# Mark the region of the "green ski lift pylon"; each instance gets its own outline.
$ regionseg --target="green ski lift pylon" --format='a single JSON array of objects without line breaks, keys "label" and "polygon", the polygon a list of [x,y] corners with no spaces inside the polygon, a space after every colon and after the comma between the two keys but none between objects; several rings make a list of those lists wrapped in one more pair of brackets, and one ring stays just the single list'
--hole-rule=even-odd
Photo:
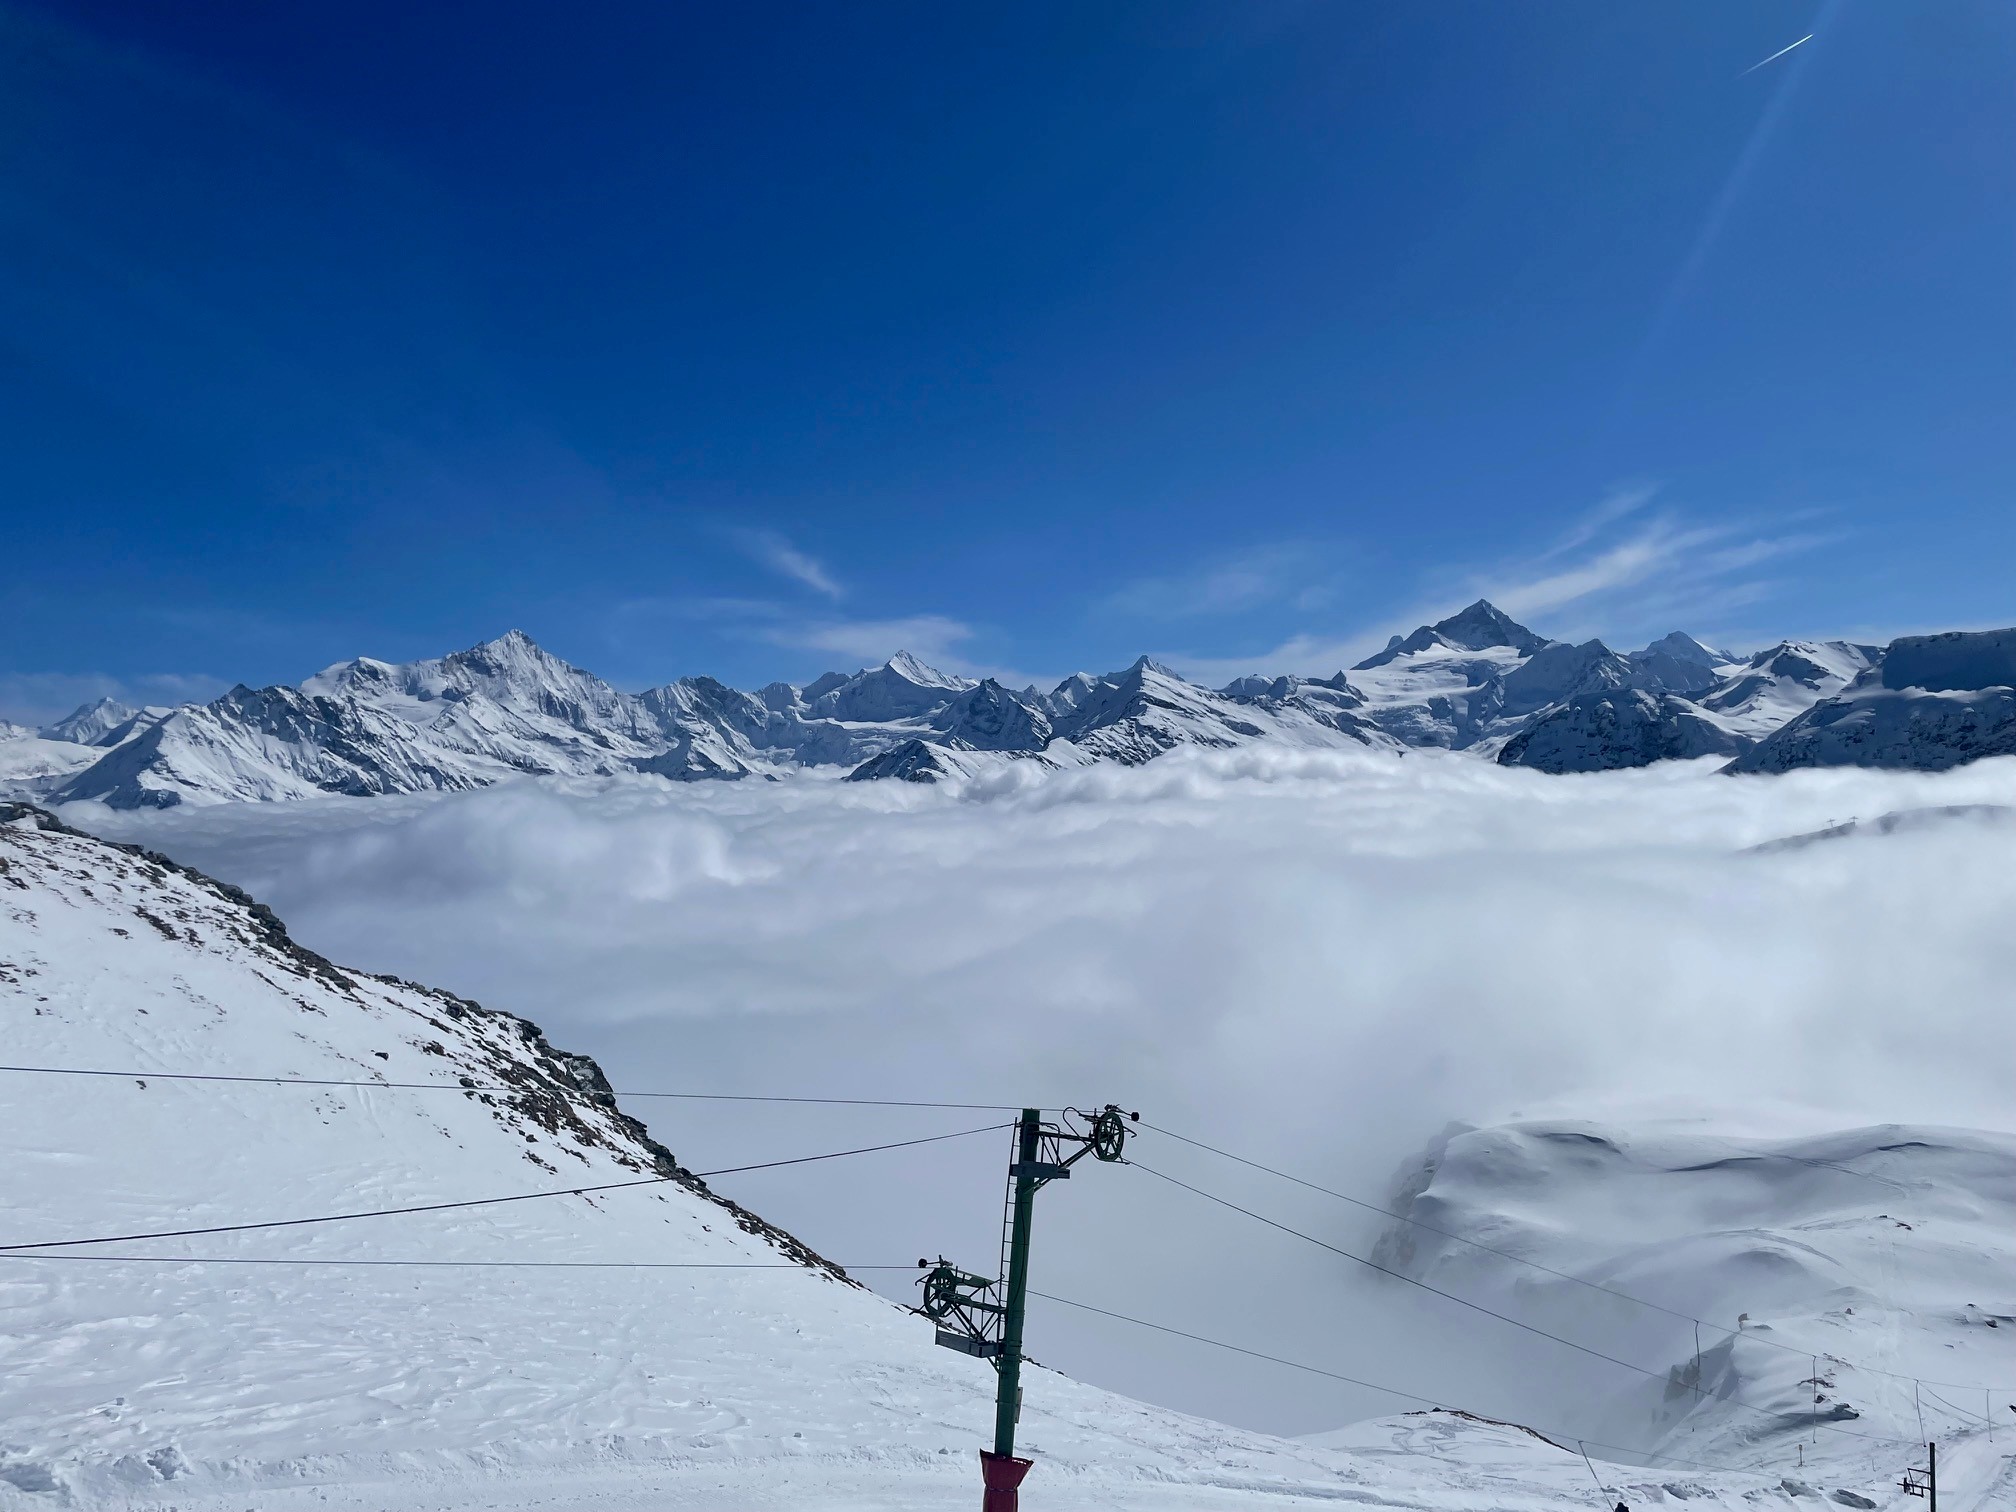
[{"label": "green ski lift pylon", "polygon": [[1064,1109],[1065,1124],[1045,1124],[1040,1109],[1024,1109],[1016,1124],[1016,1155],[1009,1169],[1003,1276],[992,1280],[959,1269],[944,1259],[919,1262],[924,1295],[918,1311],[938,1324],[937,1344],[993,1361],[998,1374],[994,1449],[981,1452],[984,1489],[983,1512],[1017,1512],[1020,1484],[1034,1462],[1014,1455],[1015,1434],[1020,1412],[1023,1341],[1034,1197],[1046,1183],[1070,1177],[1070,1167],[1087,1155],[1104,1162],[1122,1162],[1129,1124],[1140,1119],[1109,1103],[1093,1113]]}]

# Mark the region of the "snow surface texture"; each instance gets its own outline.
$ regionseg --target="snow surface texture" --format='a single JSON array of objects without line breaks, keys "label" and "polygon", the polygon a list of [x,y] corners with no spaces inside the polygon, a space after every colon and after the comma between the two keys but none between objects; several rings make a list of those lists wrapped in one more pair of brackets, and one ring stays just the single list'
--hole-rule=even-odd
[{"label": "snow surface texture", "polygon": [[[880,667],[747,693],[699,676],[631,696],[544,651],[520,632],[441,658],[399,665],[363,658],[328,668],[297,687],[235,688],[210,704],[136,711],[104,699],[41,731],[0,728],[0,795],[133,808],[476,788],[519,775],[606,776],[642,772],[679,780],[773,777],[807,768],[848,767],[856,777],[930,783],[1024,761],[1045,768],[1144,763],[1181,748],[1457,749],[1551,772],[1606,770],[1705,755],[1743,753],[1743,771],[1845,763],[1939,769],[2016,747],[2016,691],[1991,679],[2009,676],[2016,632],[1906,640],[1904,666],[1936,665],[1935,689],[1840,709],[1831,697],[1883,660],[1880,649],[1843,642],[1782,642],[1739,663],[1677,631],[1636,652],[1549,641],[1482,601],[1329,678],[1245,676],[1214,692],[1145,658],[1108,676],[1073,675],[1047,693],[944,674],[902,652]],[[1827,733],[1752,746],[1790,724]]]},{"label": "snow surface texture", "polygon": [[[155,846],[269,898],[318,950],[523,1012],[621,1072],[617,1087],[1053,1104],[1119,1099],[1153,1121],[1360,1196],[1378,1197],[1392,1169],[1449,1119],[1491,1123],[1553,1103],[1586,1118],[1599,1094],[1754,1108],[1786,1099],[1822,1108],[1817,1130],[1895,1121],[2005,1127],[2016,1038],[2006,987],[2016,967],[2011,827],[1986,813],[1882,832],[1882,816],[1919,809],[2016,806],[2016,761],[1987,761],[1941,775],[1840,769],[1737,782],[1704,761],[1560,779],[1449,754],[1298,753],[1254,747],[1044,774],[1025,765],[943,784],[524,782],[471,793],[76,816]],[[1046,1290],[1287,1356],[1316,1362],[1498,1417],[1523,1410],[1536,1374],[1601,1369],[1516,1335],[1475,1363],[1494,1326],[1434,1301],[1365,1287],[1345,1261],[1129,1172],[1104,1169],[1046,1196],[1039,1262]],[[992,1258],[1000,1194],[956,1143],[904,1154],[899,1187],[814,1168],[755,1176],[736,1192],[839,1259]],[[1395,1408],[1394,1400],[1039,1305],[1033,1348],[1048,1365],[1187,1410],[1278,1431],[1309,1432]],[[677,1104],[680,1158],[699,1169],[921,1133],[917,1115]],[[1351,1210],[1278,1182],[1248,1194],[1249,1174],[1143,1135],[1140,1159],[1337,1243],[1371,1243]],[[1861,820],[1866,831],[1762,856],[1751,847]]]},{"label": "snow surface texture", "polygon": [[[988,1423],[992,1373],[982,1363],[932,1347],[925,1325],[821,1268],[788,1236],[706,1193],[606,1097],[598,1071],[553,1049],[532,1026],[460,998],[343,970],[298,947],[245,896],[155,858],[53,828],[31,810],[0,817],[0,1008],[11,1053],[33,1064],[117,1065],[143,1072],[129,1081],[22,1077],[9,1085],[7,1243],[283,1218],[660,1176],[663,1182],[480,1209],[93,1247],[88,1252],[296,1261],[422,1259],[671,1263],[753,1269],[460,1269],[0,1256],[0,1295],[9,1321],[0,1373],[0,1507],[713,1508],[934,1508],[973,1494],[975,1445]],[[1586,1495],[1578,1455],[1504,1427],[1441,1414],[1364,1427],[1348,1450],[1254,1435],[1127,1401],[1040,1369],[1026,1383],[1023,1443],[1041,1462],[1029,1507],[1175,1509],[1361,1505],[1476,1511],[1546,1507]],[[1668,1490],[1706,1507],[1796,1506],[1800,1499],[1775,1478],[1604,1467],[1607,1483],[1635,1502]],[[146,1070],[443,1083],[450,1091],[333,1087],[315,1091],[148,1080]],[[513,1090],[452,1090],[457,1076]]]},{"label": "snow surface texture", "polygon": [[1534,1382],[1534,1411],[1600,1421],[1593,1435],[1701,1460],[1771,1456],[1779,1467],[1877,1479],[1902,1444],[1940,1441],[1957,1473],[1977,1474],[1998,1459],[1990,1429],[2000,1425],[2004,1456],[2016,1447],[2016,1136],[1900,1124],[1795,1136],[1753,1118],[1737,1125],[1697,1119],[1623,1125],[1564,1119],[1449,1132],[1400,1178],[1393,1210],[1418,1222],[1390,1225],[1377,1253],[1384,1262],[1531,1322],[1656,1367],[1655,1377],[1615,1383],[1599,1398],[1569,1375]]}]

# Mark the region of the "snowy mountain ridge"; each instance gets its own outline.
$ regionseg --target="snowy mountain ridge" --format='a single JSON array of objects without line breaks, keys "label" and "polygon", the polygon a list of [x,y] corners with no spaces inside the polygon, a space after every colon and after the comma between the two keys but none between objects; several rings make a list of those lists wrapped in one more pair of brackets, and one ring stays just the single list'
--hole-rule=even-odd
[{"label": "snowy mountain ridge", "polygon": [[[1210,690],[1145,657],[1109,675],[1074,674],[1047,692],[944,673],[903,652],[880,666],[746,692],[700,675],[630,694],[542,649],[520,630],[450,655],[402,664],[362,657],[327,668],[295,686],[236,687],[211,703],[140,711],[103,699],[42,730],[0,729],[0,794],[58,803],[85,801],[126,808],[475,788],[522,775],[606,776],[641,771],[677,780],[771,778],[806,769],[845,768],[856,778],[930,781],[1024,760],[1051,767],[1143,763],[1180,747],[1224,748],[1258,741],[1306,748],[1449,749],[1550,772],[1588,771],[1715,755],[1746,772],[1848,762],[1936,767],[2016,749],[2016,688],[2007,648],[2016,631],[1905,639],[1899,673],[1883,648],[1848,642],[1785,642],[1736,660],[1678,631],[1634,652],[1546,639],[1482,600],[1331,677],[1248,676]],[[1885,682],[1890,677],[1931,677],[1938,687]]]}]

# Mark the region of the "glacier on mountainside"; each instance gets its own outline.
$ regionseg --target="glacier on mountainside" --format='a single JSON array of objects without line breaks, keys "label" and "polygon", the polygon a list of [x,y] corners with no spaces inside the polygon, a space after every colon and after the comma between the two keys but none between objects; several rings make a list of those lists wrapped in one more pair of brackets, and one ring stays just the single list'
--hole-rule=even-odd
[{"label": "glacier on mountainside", "polygon": [[1597,639],[1573,645],[1540,637],[1482,599],[1449,619],[1419,629],[1350,669],[1365,697],[1364,717],[1410,746],[1440,746],[1494,757],[1517,735],[1580,699],[1598,699],[1628,690],[1692,695],[1717,686],[1722,664],[1701,660],[1717,655],[1678,631],[1633,654],[1618,653]]}]

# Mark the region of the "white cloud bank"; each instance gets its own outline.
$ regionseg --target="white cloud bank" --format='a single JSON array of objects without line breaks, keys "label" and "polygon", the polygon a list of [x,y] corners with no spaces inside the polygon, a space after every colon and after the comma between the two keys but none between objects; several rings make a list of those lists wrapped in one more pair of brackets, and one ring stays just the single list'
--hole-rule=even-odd
[{"label": "white cloud bank", "polygon": [[[2007,1123],[2016,1031],[2006,986],[2016,972],[2016,826],[1983,818],[1757,856],[1752,843],[1908,807],[2016,801],[2016,760],[1931,776],[1842,771],[1736,781],[1697,763],[1588,778],[1551,778],[1433,754],[1394,758],[1252,751],[1046,776],[1022,769],[961,794],[892,783],[520,785],[466,795],[225,808],[94,820],[246,886],[332,957],[452,988],[540,1021],[557,1043],[597,1054],[618,1086],[1044,1104],[1118,1099],[1160,1122],[1366,1196],[1447,1120],[1661,1099],[1740,1108],[1803,1102],[1847,1122]],[[1501,1412],[1517,1411],[1519,1371],[1588,1367],[1514,1336],[1498,1377],[1471,1370],[1475,1327],[1359,1287],[1347,1264],[1194,1204],[1138,1173],[1099,1167],[1044,1193],[1038,1263],[1043,1288]],[[874,1161],[737,1178],[727,1189],[843,1260],[863,1264],[944,1252],[991,1265],[1001,1152],[956,1143]],[[1033,1326],[1038,1358],[1135,1394],[1261,1426],[1307,1431],[1393,1403],[1150,1340],[1052,1307]],[[641,1102],[633,1107],[692,1164],[726,1164],[964,1125],[972,1113],[866,1112]],[[1362,1240],[1361,1218],[1142,1136],[1140,1157],[1342,1241]]]}]

